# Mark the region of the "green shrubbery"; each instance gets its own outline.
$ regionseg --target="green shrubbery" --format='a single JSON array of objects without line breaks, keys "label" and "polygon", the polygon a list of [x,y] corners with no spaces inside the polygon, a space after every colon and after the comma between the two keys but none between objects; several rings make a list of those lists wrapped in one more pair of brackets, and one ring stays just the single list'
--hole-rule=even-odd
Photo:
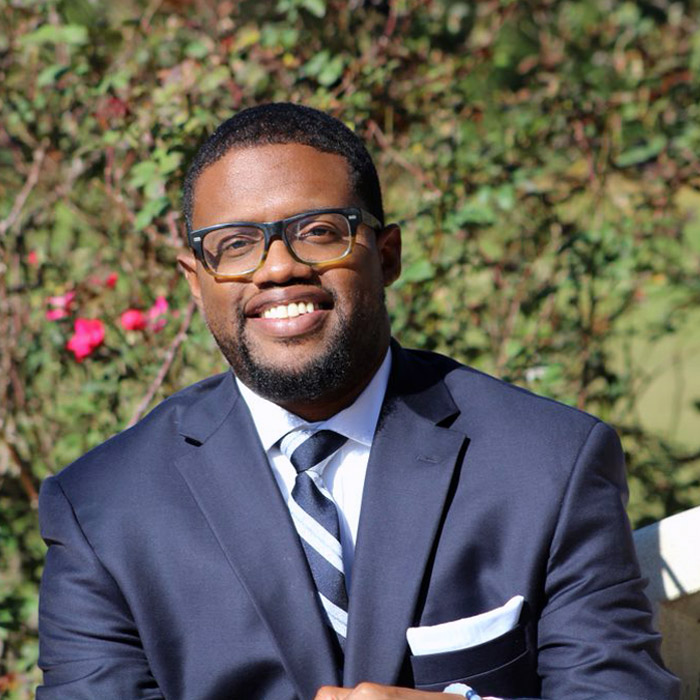
[{"label": "green shrubbery", "polygon": [[[405,228],[405,273],[388,297],[396,335],[404,344],[443,351],[490,372],[596,413],[617,426],[627,451],[632,491],[631,516],[639,524],[696,504],[700,491],[697,445],[651,428],[640,411],[641,390],[678,357],[653,350],[692,333],[700,291],[700,37],[697,2],[452,0],[337,0],[101,2],[94,0],[0,0],[0,538],[0,696],[30,698],[36,652],[36,589],[44,550],[36,530],[36,495],[41,479],[133,421],[165,394],[224,367],[173,264],[182,239],[178,187],[187,159],[203,135],[237,108],[271,100],[295,100],[330,111],[358,129],[374,152],[385,184],[388,214]],[[669,420],[693,409],[691,394],[668,406]]]}]

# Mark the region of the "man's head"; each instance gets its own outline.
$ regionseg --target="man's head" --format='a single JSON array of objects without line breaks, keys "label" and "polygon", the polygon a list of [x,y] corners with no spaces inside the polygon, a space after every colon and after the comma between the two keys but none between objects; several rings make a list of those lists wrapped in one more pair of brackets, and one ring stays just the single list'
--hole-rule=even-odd
[{"label": "man's head", "polygon": [[192,216],[194,192],[197,180],[202,172],[232,149],[277,144],[298,144],[310,146],[320,151],[340,155],[347,161],[351,186],[366,209],[384,224],[384,214],[380,184],[374,164],[364,144],[355,133],[340,121],[323,112],[305,106],[289,103],[271,103],[243,110],[221,124],[199,149],[189,165],[183,186],[183,209],[187,225],[192,227]]},{"label": "man's head", "polygon": [[[272,238],[263,264],[252,272],[225,281],[212,275],[192,253],[179,256],[193,294],[217,343],[238,377],[257,393],[310,420],[322,419],[347,406],[368,383],[387,349],[390,335],[383,290],[398,277],[400,266],[400,232],[396,225],[372,227],[359,223],[351,254],[329,265],[308,264],[293,256],[283,239]],[[195,156],[187,178],[185,197],[191,231],[233,222],[268,223],[314,210],[352,208],[369,210],[381,222],[381,197],[375,169],[360,140],[340,122],[314,110],[293,105],[272,105],[250,109],[225,122]],[[246,241],[223,238],[220,244],[236,250]],[[332,125],[325,134],[322,125]]]}]

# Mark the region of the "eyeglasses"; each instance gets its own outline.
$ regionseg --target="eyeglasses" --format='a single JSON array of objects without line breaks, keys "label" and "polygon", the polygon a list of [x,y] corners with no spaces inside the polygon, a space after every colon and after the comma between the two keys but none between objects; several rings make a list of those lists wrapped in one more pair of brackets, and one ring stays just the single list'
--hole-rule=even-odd
[{"label": "eyeglasses", "polygon": [[348,256],[352,251],[357,230],[360,222],[377,231],[383,227],[378,219],[364,209],[351,207],[313,210],[274,222],[228,222],[188,231],[189,244],[207,272],[222,281],[231,280],[251,274],[263,265],[272,241],[278,238],[284,242],[291,256],[299,262],[318,267],[334,263]]}]

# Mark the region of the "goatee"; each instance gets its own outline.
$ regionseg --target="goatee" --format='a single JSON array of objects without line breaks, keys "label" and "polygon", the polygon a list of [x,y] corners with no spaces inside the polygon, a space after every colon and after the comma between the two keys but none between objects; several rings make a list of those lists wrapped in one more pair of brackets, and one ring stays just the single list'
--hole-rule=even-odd
[{"label": "goatee", "polygon": [[[379,324],[387,317],[383,293],[375,304],[364,306],[358,303],[351,319],[345,316],[336,305],[337,323],[324,349],[298,368],[272,366],[265,364],[256,357],[246,335],[246,318],[242,314],[237,317],[237,330],[234,341],[231,335],[220,333],[210,326],[211,331],[222,353],[238,378],[258,395],[279,405],[306,403],[351,391],[364,377],[368,368],[377,363],[377,350],[380,340]],[[288,345],[299,345],[299,351],[304,352],[303,341],[289,340]]]}]

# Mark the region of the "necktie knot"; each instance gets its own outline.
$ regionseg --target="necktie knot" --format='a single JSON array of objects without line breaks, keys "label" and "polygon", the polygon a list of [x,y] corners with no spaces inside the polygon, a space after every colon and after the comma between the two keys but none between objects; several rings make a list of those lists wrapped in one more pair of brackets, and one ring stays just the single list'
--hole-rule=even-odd
[{"label": "necktie knot", "polygon": [[298,439],[287,443],[284,438],[281,445],[282,450],[289,459],[298,473],[306,471],[321,463],[332,455],[347,441],[346,437],[331,430],[319,430],[299,444]]}]

